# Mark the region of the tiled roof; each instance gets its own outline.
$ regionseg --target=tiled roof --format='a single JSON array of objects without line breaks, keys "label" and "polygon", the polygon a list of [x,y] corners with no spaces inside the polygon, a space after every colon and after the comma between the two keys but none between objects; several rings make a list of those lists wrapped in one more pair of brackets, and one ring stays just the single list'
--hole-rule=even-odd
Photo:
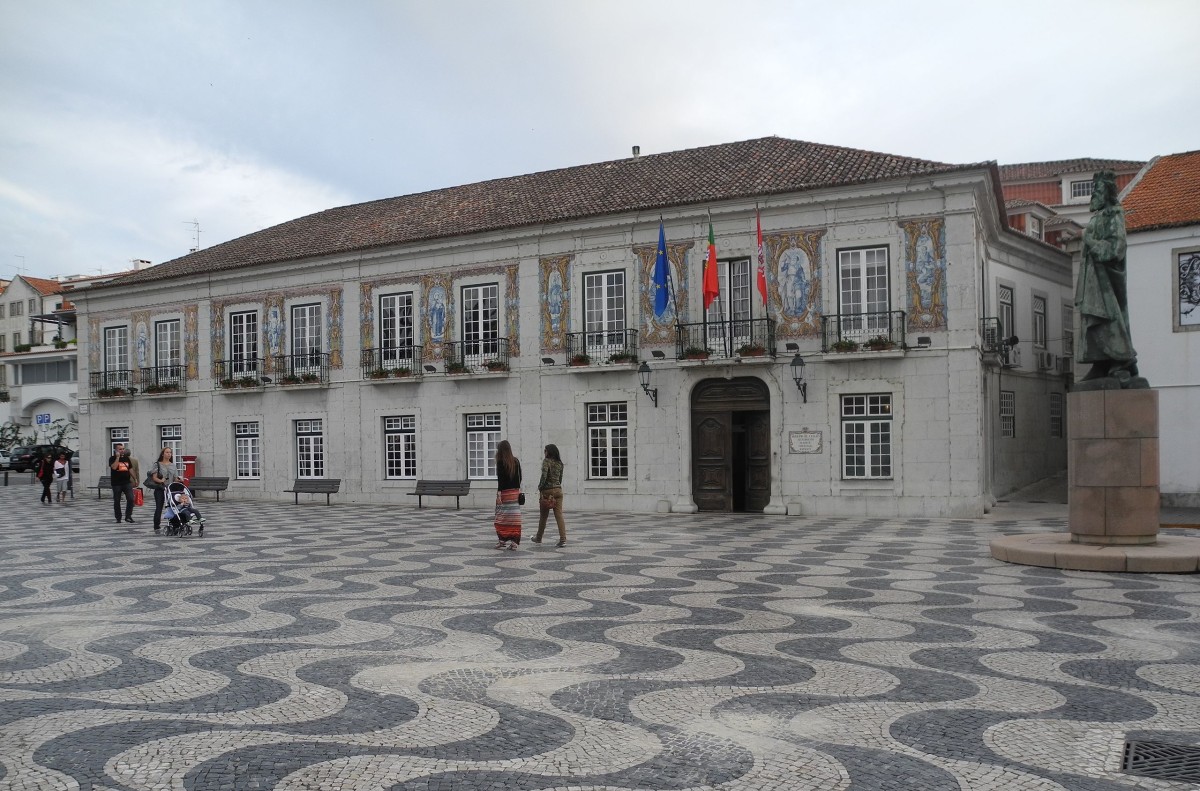
[{"label": "tiled roof", "polygon": [[19,276],[42,296],[48,296],[62,291],[62,285],[59,281],[32,277],[21,275],[23,276]]},{"label": "tiled roof", "polygon": [[1153,161],[1122,202],[1126,217],[1126,227],[1129,232],[1196,224],[1200,224],[1200,150],[1159,157]]},{"label": "tiled roof", "polygon": [[1089,172],[1105,169],[1116,171],[1136,171],[1146,163],[1138,161],[1086,158],[1042,162],[999,165],[1000,178],[1002,182],[1020,181],[1052,178],[1070,173]]},{"label": "tiled roof", "polygon": [[1039,207],[1047,212],[1051,214],[1055,214],[1054,210],[1049,206],[1041,202],[1027,199],[1011,199],[1005,201],[1005,208],[1008,210],[1032,207]]},{"label": "tiled roof", "polygon": [[128,275],[99,288],[382,247],[634,211],[654,212],[669,207],[951,172],[994,164],[957,165],[775,137],[766,138],[579,166],[483,182],[331,209],[290,221]]}]

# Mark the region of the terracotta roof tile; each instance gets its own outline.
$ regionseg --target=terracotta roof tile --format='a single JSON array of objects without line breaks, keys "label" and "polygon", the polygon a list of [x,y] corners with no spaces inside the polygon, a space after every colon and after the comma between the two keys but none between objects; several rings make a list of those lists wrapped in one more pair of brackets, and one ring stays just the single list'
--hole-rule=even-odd
[{"label": "terracotta roof tile", "polygon": [[1160,157],[1153,161],[1122,202],[1126,217],[1126,230],[1132,232],[1187,225],[1200,224],[1200,150]]},{"label": "terracotta roof tile", "polygon": [[389,246],[634,211],[650,212],[674,206],[781,193],[994,166],[990,163],[957,165],[775,137],[759,139],[598,163],[499,179],[331,209],[277,225],[125,276],[99,288]]},{"label": "terracotta roof tile", "polygon": [[62,285],[59,281],[32,277],[22,275],[21,278],[43,296],[47,296],[58,293],[62,290]]},{"label": "terracotta roof tile", "polygon": [[1085,158],[1004,165],[999,166],[1001,182],[1019,181],[1051,178],[1071,173],[1090,172],[1108,168],[1116,172],[1127,171],[1136,171],[1146,163],[1139,161]]}]

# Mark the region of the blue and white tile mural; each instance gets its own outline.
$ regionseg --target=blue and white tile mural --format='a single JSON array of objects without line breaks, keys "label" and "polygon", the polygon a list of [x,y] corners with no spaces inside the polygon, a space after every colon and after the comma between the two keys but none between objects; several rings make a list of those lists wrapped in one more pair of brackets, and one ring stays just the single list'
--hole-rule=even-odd
[{"label": "blue and white tile mural", "polygon": [[[657,254],[657,245],[635,246],[631,249],[640,263],[641,277],[639,287],[641,294],[641,328],[640,335],[642,344],[663,344],[673,342],[676,336],[674,327],[676,323],[688,323],[688,313],[689,261],[694,243],[689,241],[684,243],[670,243],[666,245],[670,274],[671,298],[662,316],[656,316],[654,312],[654,272]],[[677,308],[680,315],[676,315]]]},{"label": "blue and white tile mural", "polygon": [[812,337],[818,334],[820,329],[820,314],[824,230],[793,231],[764,234],[763,239],[767,273],[769,314],[777,318],[777,337],[784,338]]},{"label": "blue and white tile mural", "polygon": [[540,261],[540,289],[541,346],[544,353],[563,352],[566,348],[566,335],[568,331],[567,318],[570,314],[570,269],[573,256],[543,257]]},{"label": "blue and white tile mural", "polygon": [[900,224],[905,236],[905,268],[908,291],[908,331],[946,329],[945,309],[947,288],[946,283],[945,236],[944,221],[940,218],[907,221]]}]

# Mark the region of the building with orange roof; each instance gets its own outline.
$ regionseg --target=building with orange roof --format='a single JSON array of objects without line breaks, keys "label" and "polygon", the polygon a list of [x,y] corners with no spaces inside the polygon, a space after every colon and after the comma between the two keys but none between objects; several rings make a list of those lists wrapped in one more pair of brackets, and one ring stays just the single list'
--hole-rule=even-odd
[{"label": "building with orange roof", "polygon": [[1126,216],[1129,314],[1134,344],[1138,354],[1140,372],[1160,393],[1160,488],[1163,505],[1200,507],[1200,465],[1196,464],[1197,440],[1200,435],[1200,150],[1157,157],[1147,164],[1120,197]]}]

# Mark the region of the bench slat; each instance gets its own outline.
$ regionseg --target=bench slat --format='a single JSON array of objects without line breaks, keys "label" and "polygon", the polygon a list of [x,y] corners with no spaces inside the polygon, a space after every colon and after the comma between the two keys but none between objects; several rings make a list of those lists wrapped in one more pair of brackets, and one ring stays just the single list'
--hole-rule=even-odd
[{"label": "bench slat", "polygon": [[206,491],[211,491],[216,492],[216,498],[219,503],[220,500],[220,493],[228,489],[229,481],[229,477],[210,476],[206,477],[198,476],[190,479],[187,485],[193,492]]},{"label": "bench slat", "polygon": [[470,493],[471,480],[418,480],[414,492],[408,492],[409,496],[418,496],[418,507],[423,508],[423,496],[452,496],[456,498],[456,509],[460,508],[461,497]]},{"label": "bench slat", "polygon": [[339,491],[341,479],[296,479],[292,489],[283,491],[295,494],[295,503],[298,504],[298,493],[312,493],[317,494],[324,493],[327,497],[327,505],[331,504],[330,495]]}]

